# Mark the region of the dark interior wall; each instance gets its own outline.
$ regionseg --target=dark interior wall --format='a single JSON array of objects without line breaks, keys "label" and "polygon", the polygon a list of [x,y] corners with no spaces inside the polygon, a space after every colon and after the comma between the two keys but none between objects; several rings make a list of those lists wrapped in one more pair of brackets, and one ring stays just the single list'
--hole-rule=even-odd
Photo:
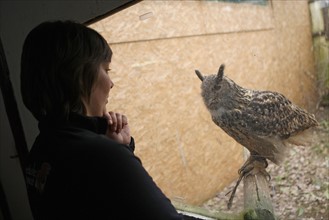
[{"label": "dark interior wall", "polygon": [[[138,2],[131,0],[109,1],[92,0],[84,1],[57,1],[53,0],[33,1],[26,1],[0,0],[0,35],[3,45],[10,73],[10,77],[17,102],[19,112],[22,122],[27,143],[30,148],[38,132],[36,121],[23,105],[20,93],[20,81],[19,77],[21,48],[24,40],[28,32],[35,26],[43,21],[57,19],[69,19],[81,22],[85,22],[108,13],[132,2]],[[32,219],[27,201],[23,178],[18,159],[10,159],[11,156],[16,154],[14,139],[11,131],[3,100],[3,93],[0,96],[0,177],[7,199],[13,220],[28,220]],[[0,220],[2,216],[0,212]]]}]

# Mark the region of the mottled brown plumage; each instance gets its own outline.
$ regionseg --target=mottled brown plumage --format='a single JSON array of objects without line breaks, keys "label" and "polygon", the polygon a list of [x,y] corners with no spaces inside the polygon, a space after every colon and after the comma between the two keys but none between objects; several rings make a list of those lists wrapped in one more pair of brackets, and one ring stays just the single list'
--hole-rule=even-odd
[{"label": "mottled brown plumage", "polygon": [[[305,133],[310,128],[318,125],[318,123],[313,115],[289,101],[285,96],[279,93],[270,91],[260,91],[243,88],[224,75],[224,65],[221,65],[217,74],[204,76],[196,69],[196,73],[202,82],[201,87],[201,95],[205,104],[211,115],[213,122],[221,128],[239,143],[248,149],[251,155],[244,165],[239,171],[240,175],[239,183],[244,175],[254,168],[253,161],[262,161],[264,164],[264,173],[267,165],[266,158],[277,164],[283,160],[285,150],[289,144],[298,145],[304,145],[310,136]],[[232,193],[234,197],[235,188]]]}]

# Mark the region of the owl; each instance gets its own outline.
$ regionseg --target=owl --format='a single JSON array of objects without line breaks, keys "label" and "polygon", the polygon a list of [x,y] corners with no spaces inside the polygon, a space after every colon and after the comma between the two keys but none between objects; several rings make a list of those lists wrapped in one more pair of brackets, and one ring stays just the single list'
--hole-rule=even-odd
[{"label": "owl", "polygon": [[233,80],[224,75],[224,64],[222,64],[219,69],[217,74],[203,76],[200,71],[194,70],[201,81],[201,95],[205,105],[211,116],[213,122],[236,141],[250,151],[249,157],[239,171],[239,179],[236,186],[233,190],[229,201],[228,208],[232,207],[231,206],[235,191],[242,178],[252,171],[256,165],[263,164],[261,171],[267,176],[269,176],[265,169],[268,166],[267,159],[278,165],[284,158],[286,149],[290,145],[303,145],[308,144],[311,139],[312,135],[310,128],[317,126],[318,123],[314,115],[301,108],[294,104],[283,95],[277,92],[269,91],[261,91],[244,88],[235,83]]}]

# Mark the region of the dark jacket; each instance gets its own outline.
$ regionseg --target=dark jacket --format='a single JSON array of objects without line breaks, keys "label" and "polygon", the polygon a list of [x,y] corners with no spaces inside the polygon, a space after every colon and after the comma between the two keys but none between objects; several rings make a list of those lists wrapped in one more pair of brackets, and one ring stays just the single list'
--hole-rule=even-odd
[{"label": "dark jacket", "polygon": [[39,124],[40,133],[36,139],[29,156],[26,166],[26,173],[27,187],[31,209],[35,220],[94,219],[150,219],[154,220],[167,219],[182,219],[169,200],[157,186],[142,165],[140,160],[134,154],[134,144],[133,137],[130,146],[123,145],[111,140],[104,135],[107,128],[107,120],[100,117],[89,117],[73,114],[65,122],[50,118],[43,119]]}]

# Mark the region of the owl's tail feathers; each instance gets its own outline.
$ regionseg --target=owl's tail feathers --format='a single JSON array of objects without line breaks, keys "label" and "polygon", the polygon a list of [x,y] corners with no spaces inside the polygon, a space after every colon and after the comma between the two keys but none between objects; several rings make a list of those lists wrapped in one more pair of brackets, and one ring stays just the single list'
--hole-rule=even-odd
[{"label": "owl's tail feathers", "polygon": [[274,163],[278,165],[280,165],[284,160],[287,155],[287,148],[286,144],[281,141],[274,141],[273,144],[274,148],[272,152],[272,155],[271,159],[270,157],[268,158]]},{"label": "owl's tail feathers", "polygon": [[312,128],[307,129],[298,133],[294,135],[289,137],[289,138],[284,140],[284,144],[288,146],[288,145],[297,146],[310,146],[316,143],[317,137],[315,134],[315,131],[316,127],[312,127]]},{"label": "owl's tail feathers", "polygon": [[315,128],[310,128],[306,130],[305,130],[294,135],[288,138],[281,141],[278,141],[278,139],[272,141],[274,148],[272,152],[272,158],[267,158],[269,159],[276,164],[279,165],[283,162],[285,158],[288,154],[290,149],[295,146],[312,146],[316,141]]}]

